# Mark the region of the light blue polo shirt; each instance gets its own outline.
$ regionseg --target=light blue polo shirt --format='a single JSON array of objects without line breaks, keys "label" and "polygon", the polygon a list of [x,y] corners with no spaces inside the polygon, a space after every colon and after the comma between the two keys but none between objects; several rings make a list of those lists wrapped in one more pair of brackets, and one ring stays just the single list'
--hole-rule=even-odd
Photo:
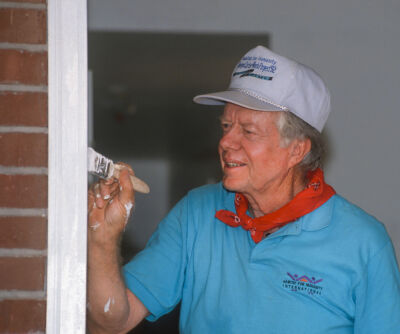
[{"label": "light blue polo shirt", "polygon": [[178,203],[161,223],[144,250],[123,268],[126,285],[143,303],[151,313],[148,319],[153,321],[171,310],[181,301],[180,332],[194,334],[215,333],[334,334],[354,333],[359,334],[400,334],[400,276],[391,242],[383,225],[374,218],[336,194],[319,208],[294,222],[285,226],[256,245],[247,231],[241,228],[233,228],[214,218],[216,210],[225,209],[234,211],[234,194],[225,190],[221,184],[203,186],[192,191]]}]

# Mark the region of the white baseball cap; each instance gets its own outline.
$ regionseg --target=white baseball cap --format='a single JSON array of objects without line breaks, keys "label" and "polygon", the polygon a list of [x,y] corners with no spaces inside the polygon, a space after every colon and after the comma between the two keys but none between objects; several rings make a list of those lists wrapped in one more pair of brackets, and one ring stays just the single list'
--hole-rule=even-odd
[{"label": "white baseball cap", "polygon": [[330,110],[330,94],[321,77],[312,69],[297,62],[281,56],[262,46],[257,46],[246,54],[239,62],[232,73],[230,85],[226,91],[194,96],[194,102],[209,105],[220,105],[229,102],[250,109],[262,111],[289,111],[297,116],[321,132],[327,120]]}]

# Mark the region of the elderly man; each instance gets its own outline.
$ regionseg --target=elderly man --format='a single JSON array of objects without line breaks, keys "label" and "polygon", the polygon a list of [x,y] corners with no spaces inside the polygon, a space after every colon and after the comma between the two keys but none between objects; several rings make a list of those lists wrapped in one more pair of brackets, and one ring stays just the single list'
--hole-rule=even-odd
[{"label": "elderly man", "polygon": [[195,102],[206,104],[225,104],[221,125],[223,133],[218,147],[223,174],[222,182],[193,190],[177,204],[161,223],[144,250],[121,270],[118,263],[119,254],[118,243],[128,217],[126,209],[134,202],[129,167],[122,172],[119,180],[111,180],[95,185],[89,193],[89,228],[89,247],[89,266],[88,281],[89,314],[88,323],[92,333],[123,333],[134,327],[144,318],[153,321],[171,310],[181,301],[180,328],[181,333],[334,333],[339,334],[400,333],[400,277],[391,241],[381,223],[337,194],[332,187],[325,183],[321,166],[322,145],[321,132],[330,111],[329,93],[321,79],[313,70],[260,46],[249,51],[240,61],[232,73],[231,84],[227,91],[197,96]]}]

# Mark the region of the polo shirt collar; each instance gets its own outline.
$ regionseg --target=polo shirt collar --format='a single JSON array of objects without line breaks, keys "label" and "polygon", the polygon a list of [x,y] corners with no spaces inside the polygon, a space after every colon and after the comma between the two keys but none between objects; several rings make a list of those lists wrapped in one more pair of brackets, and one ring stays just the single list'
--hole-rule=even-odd
[{"label": "polo shirt collar", "polygon": [[234,212],[236,212],[236,209],[234,203],[235,196],[235,192],[230,191],[223,187],[222,183],[221,181],[221,186],[225,196],[224,205],[224,209]]},{"label": "polo shirt collar", "polygon": [[302,230],[308,231],[312,231],[319,230],[328,226],[331,221],[335,202],[337,195],[333,195],[330,199],[318,208],[306,215],[300,218],[299,221],[302,226]]}]

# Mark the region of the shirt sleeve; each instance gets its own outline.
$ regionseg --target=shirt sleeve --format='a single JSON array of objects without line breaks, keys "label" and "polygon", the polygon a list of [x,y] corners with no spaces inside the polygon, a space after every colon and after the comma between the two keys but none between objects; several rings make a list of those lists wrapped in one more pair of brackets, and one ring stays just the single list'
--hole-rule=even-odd
[{"label": "shirt sleeve", "polygon": [[364,277],[357,290],[356,297],[356,313],[354,331],[355,334],[396,334],[400,333],[400,279],[399,270],[391,241],[389,240],[382,249],[377,252],[368,262]]},{"label": "shirt sleeve", "polygon": [[126,285],[141,301],[149,311],[150,315],[147,320],[154,321],[163,315],[169,312],[178,304],[181,299],[184,280],[184,275],[187,262],[187,203],[187,199],[183,198],[171,211],[160,224],[150,239],[144,250],[137,254],[123,269],[123,273]]}]

